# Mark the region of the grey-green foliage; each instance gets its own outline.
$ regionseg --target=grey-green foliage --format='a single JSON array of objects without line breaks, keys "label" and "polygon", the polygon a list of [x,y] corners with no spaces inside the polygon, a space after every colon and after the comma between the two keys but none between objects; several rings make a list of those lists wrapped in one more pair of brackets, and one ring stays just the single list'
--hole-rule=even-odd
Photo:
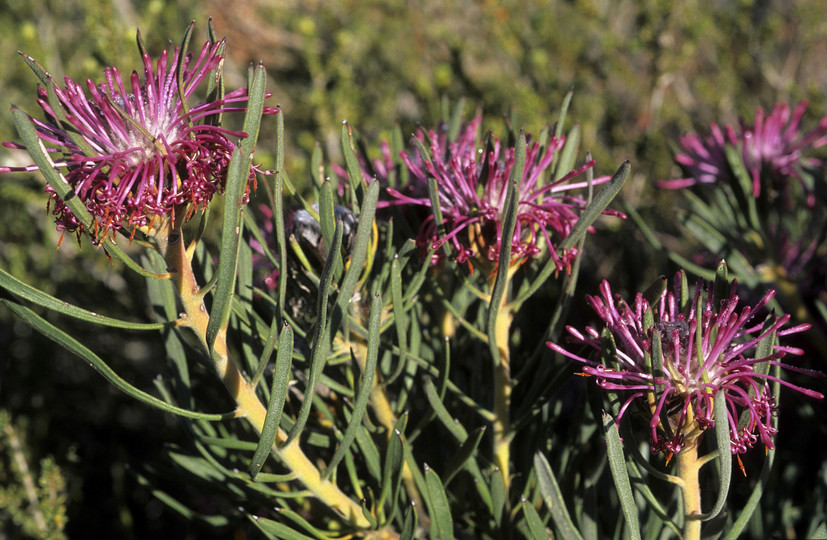
[{"label": "grey-green foliage", "polygon": [[[819,55],[820,2],[675,3],[654,1],[457,3],[429,1],[405,5],[387,2],[325,3],[286,7],[262,1],[251,8],[232,2],[211,4],[219,32],[230,40],[228,68],[241,81],[248,61],[263,58],[276,96],[290,122],[286,134],[265,125],[257,157],[278,164],[279,182],[271,192],[293,184],[311,202],[319,198],[306,151],[319,139],[326,159],[353,166],[338,124],[345,118],[365,136],[369,155],[376,156],[375,141],[392,133],[402,143],[416,122],[435,123],[443,112],[439,97],[467,95],[493,118],[511,109],[534,131],[558,112],[558,97],[575,85],[570,115],[580,123],[579,136],[595,153],[601,175],[629,157],[639,176],[633,176],[623,197],[657,227],[671,223],[672,197],[651,193],[647,182],[671,174],[668,139],[683,130],[752,113],[757,102],[807,96],[822,104],[823,74],[810,59]],[[512,343],[527,360],[519,392],[526,397],[514,413],[520,432],[514,455],[519,490],[505,495],[488,457],[485,427],[491,420],[482,358],[489,352],[484,326],[488,306],[466,288],[438,282],[412,246],[387,249],[387,238],[408,229],[398,215],[393,225],[379,220],[379,242],[361,244],[373,270],[364,282],[356,264],[350,282],[359,298],[340,296],[342,281],[335,281],[327,292],[340,326],[328,335],[331,353],[318,375],[298,439],[319,462],[328,464],[343,441],[349,449],[330,475],[377,520],[411,534],[436,507],[439,526],[445,527],[444,503],[451,505],[453,528],[479,538],[542,537],[546,530],[562,536],[569,528],[620,536],[625,529],[598,425],[570,384],[564,400],[557,393],[573,371],[533,352],[549,328],[538,328],[536,314],[559,300],[552,285],[526,278],[515,290],[538,292],[539,304],[527,301]],[[219,531],[267,507],[268,517],[246,521],[277,537],[330,535],[326,518],[307,520],[314,507],[302,493],[284,490],[298,484],[269,456],[254,481],[246,474],[259,438],[239,421],[196,419],[174,423],[178,439],[134,478],[178,514]],[[0,39],[9,60],[0,67],[3,96],[35,111],[30,72],[11,52],[18,48],[47,64],[55,77],[98,78],[103,65],[135,66],[133,28],[140,25],[152,51],[160,50],[192,16],[190,4],[86,2],[8,2]],[[179,313],[171,290],[156,290],[150,303],[132,298],[144,283],[87,247],[79,258],[68,241],[55,253],[57,238],[45,213],[40,183],[2,180],[1,184],[0,267],[52,294],[120,320],[148,320],[152,312],[166,327]],[[310,372],[313,326],[294,321],[280,294],[242,289],[242,278],[229,310],[233,352],[242,351],[251,378],[258,372],[261,400],[278,406],[274,392],[286,402],[279,422],[287,432],[296,425]],[[111,331],[58,320],[52,320],[118,366],[117,374],[144,390],[158,372],[157,393],[182,409],[202,407],[215,417],[233,409],[184,333],[171,327],[130,366],[133,353]],[[588,265],[575,301],[610,269],[630,290],[664,271],[665,260],[642,269],[640,260],[660,260],[635,250],[635,234],[590,237],[583,256]],[[640,458],[637,439],[624,435],[632,483],[645,537],[675,530],[675,493],[657,476],[668,468],[656,458]],[[399,433],[381,426],[370,409],[355,410],[363,373],[346,343],[360,345],[378,332],[377,369],[391,398]],[[766,491],[762,518],[770,530],[815,528],[823,513],[823,489],[799,504],[782,482],[779,489]],[[54,380],[38,373],[47,360],[21,344],[38,343],[17,325],[12,344],[20,389],[3,384],[8,401]],[[290,385],[273,384],[271,345],[286,318],[294,329],[296,343]],[[556,475],[569,523],[557,519],[533,460],[540,451]],[[456,316],[459,331],[448,344],[433,330],[446,310]],[[163,416],[138,416],[142,436],[157,444]],[[788,447],[784,461],[790,478],[801,478],[824,461],[801,465]],[[378,291],[384,303],[382,324],[372,330],[367,323],[368,304]],[[99,379],[89,380],[77,407],[100,407]],[[806,403],[798,407],[802,426],[822,425],[818,411]],[[425,505],[412,508],[400,454]],[[212,277],[213,245],[196,255],[204,278]],[[769,482],[770,472],[758,458],[747,481]],[[284,237],[272,251],[284,262],[290,249]],[[354,189],[336,203],[364,202]],[[361,418],[352,440],[343,440],[354,418]],[[14,139],[9,115],[0,138]],[[755,508],[762,492],[757,498],[742,494],[739,501]],[[59,414],[55,406],[35,412],[45,418]],[[194,508],[206,497],[217,509]],[[468,279],[483,290],[485,275]],[[124,449],[105,454],[115,464]],[[287,205],[301,206],[301,200],[287,196]],[[345,184],[360,187],[352,172]],[[147,344],[130,334],[129,344]]]}]

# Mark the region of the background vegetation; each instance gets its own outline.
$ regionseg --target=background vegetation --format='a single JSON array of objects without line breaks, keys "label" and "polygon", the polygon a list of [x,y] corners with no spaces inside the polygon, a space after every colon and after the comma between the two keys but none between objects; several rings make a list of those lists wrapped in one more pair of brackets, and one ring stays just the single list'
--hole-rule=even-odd
[{"label": "background vegetation", "polygon": [[[328,159],[336,162],[341,120],[349,120],[374,156],[396,121],[406,134],[440,119],[443,101],[463,97],[486,114],[486,125],[499,130],[498,116],[513,114],[518,125],[535,134],[553,118],[567,90],[575,89],[569,116],[581,124],[583,145],[598,159],[597,174],[611,174],[624,158],[632,161],[633,175],[621,196],[641,213],[666,247],[691,256],[693,248],[674,219],[678,196],[654,188],[653,181],[677,176],[671,145],[686,131],[705,132],[708,122],[736,123],[741,116],[750,122],[756,107],[808,99],[812,105],[804,127],[813,125],[825,111],[827,80],[827,26],[821,0],[688,0],[678,3],[661,0],[478,1],[318,1],[216,0],[210,2],[0,0],[0,88],[1,99],[35,113],[35,77],[15,53],[17,49],[34,57],[56,77],[98,78],[104,66],[117,64],[123,73],[139,66],[134,31],[139,27],[151,51],[158,52],[194,18],[202,29],[210,15],[219,34],[228,37],[228,85],[242,86],[248,63],[262,60],[269,74],[269,89],[286,114],[288,172],[297,183],[309,185],[309,155],[318,140]],[[0,408],[8,411],[34,475],[61,470],[66,485],[68,534],[74,537],[205,537],[206,529],[193,528],[151,495],[131,471],[150,470],[168,445],[184,439],[174,420],[135,403],[108,386],[95,373],[0,310]],[[130,292],[143,284],[86,243],[79,247],[69,236],[57,251],[58,236],[47,214],[39,175],[0,176],[0,266],[21,279],[67,301],[117,317],[143,319],[150,308]],[[753,533],[793,537],[807,534],[815,508],[824,507],[827,490],[827,459],[822,449],[827,438],[823,405],[784,395],[777,467]],[[607,221],[599,226],[614,229],[596,237],[579,289],[593,293],[599,280],[610,276],[617,292],[642,290],[658,275],[676,270],[663,253],[650,247],[631,222]],[[81,323],[61,320],[62,327],[80,335],[137,386],[149,388],[160,367],[162,349],[95,330]],[[17,483],[10,438],[0,438],[0,487]],[[265,122],[256,157],[269,164],[274,143],[274,128]],[[18,140],[5,106],[0,111],[0,140]],[[0,532],[14,536],[22,530],[0,506]],[[27,163],[25,154],[2,149],[2,163]],[[810,367],[824,370],[824,358],[810,358]]]}]

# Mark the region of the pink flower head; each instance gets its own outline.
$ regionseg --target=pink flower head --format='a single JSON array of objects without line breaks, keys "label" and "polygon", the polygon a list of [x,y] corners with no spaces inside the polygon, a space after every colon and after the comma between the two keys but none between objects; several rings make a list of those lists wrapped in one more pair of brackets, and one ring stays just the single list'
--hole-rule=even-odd
[{"label": "pink flower head", "polygon": [[[246,133],[226,129],[213,124],[220,113],[246,112],[247,90],[239,89],[225,95],[223,99],[204,101],[190,107],[185,103],[222,62],[223,42],[204,44],[197,56],[186,54],[178,72],[180,48],[176,47],[173,52],[163,51],[155,64],[148,55],[143,55],[144,73],[133,72],[126,83],[116,67],[107,67],[104,72],[105,81],[98,85],[89,79],[83,86],[66,77],[62,88],[55,84],[56,103],[50,103],[46,88],[39,87],[39,103],[46,115],[45,121],[30,118],[48,151],[61,154],[61,159],[54,160],[57,167],[66,169],[64,178],[93,216],[95,231],[88,231],[96,244],[102,242],[110,232],[123,226],[133,228],[150,225],[155,216],[172,215],[175,208],[190,203],[190,215],[207,204],[215,193],[223,190],[229,162],[236,145],[232,140],[247,137]],[[84,227],[51,187],[45,189],[52,197],[58,230],[80,233]],[[257,167],[251,167],[247,189],[254,188]],[[19,168],[3,167],[0,172],[38,169],[35,165]],[[4,143],[9,148],[24,148],[16,143]],[[276,110],[267,106],[264,113],[271,114]]]},{"label": "pink flower head", "polygon": [[728,182],[735,178],[726,157],[726,146],[740,147],[742,161],[752,180],[754,197],[759,197],[761,189],[761,174],[767,174],[772,186],[780,191],[784,191],[784,184],[788,178],[793,177],[801,181],[800,167],[823,165],[822,161],[803,155],[809,150],[823,146],[827,143],[827,116],[821,119],[817,127],[806,134],[801,130],[801,120],[808,105],[804,100],[791,112],[788,104],[777,104],[767,116],[761,108],[757,109],[754,126],[741,121],[739,129],[728,125],[722,129],[713,123],[710,127],[712,134],[705,137],[693,134],[684,136],[679,141],[684,150],[675,157],[676,162],[682,166],[687,174],[685,178],[657,182],[661,188],[677,189],[700,183]]},{"label": "pink flower head", "polygon": [[[440,207],[444,221],[445,233],[440,237],[432,214],[420,226],[419,245],[438,248],[449,242],[453,247],[458,261],[497,262],[499,257],[508,180],[515,162],[515,148],[502,146],[498,139],[491,138],[487,146],[479,141],[478,130],[483,117],[477,116],[460,134],[456,141],[447,141],[446,131],[419,131],[416,137],[430,145],[431,161],[403,154],[403,159],[411,174],[411,183],[402,190],[387,188],[388,193],[397,200],[389,204],[409,204],[431,207],[427,186],[429,176],[436,179]],[[594,160],[556,180],[549,180],[549,168],[566,141],[552,136],[544,148],[537,142],[528,141],[526,164],[519,190],[518,213],[511,248],[511,262],[527,260],[542,253],[544,243],[558,270],[566,269],[577,254],[575,248],[563,254],[557,254],[557,246],[571,231],[586,203],[583,199],[567,194],[571,190],[586,187],[587,181],[572,183],[572,179],[594,166]],[[609,176],[594,179],[593,184],[608,182]],[[622,215],[608,209],[607,214]]]},{"label": "pink flower head", "polygon": [[[818,373],[779,362],[786,354],[801,355],[803,350],[777,344],[769,355],[757,358],[756,348],[761,340],[774,332],[779,338],[808,329],[811,325],[806,324],[784,329],[791,316],[785,315],[766,327],[754,319],[756,314],[774,296],[772,289],[755,306],[738,309],[738,298],[734,281],[726,298],[715,298],[711,283],[698,282],[693,301],[681,309],[680,304],[683,276],[679,272],[672,291],[664,291],[652,306],[639,292],[631,304],[613,294],[607,281],[601,284],[599,297],[587,296],[587,301],[598,314],[615,341],[618,365],[611,367],[573,353],[555,343],[546,343],[552,350],[584,364],[583,373],[593,377],[599,387],[610,392],[624,392],[627,397],[620,409],[618,421],[633,402],[642,405],[649,420],[652,451],[674,454],[714,425],[713,402],[719,392],[725,393],[733,454],[743,453],[759,440],[770,449],[775,430],[770,423],[777,406],[768,383],[775,381],[813,398],[821,399],[824,395],[777,378],[758,368],[758,364],[769,363],[797,372],[822,376]],[[583,332],[567,326],[572,342],[584,344],[596,351],[602,351],[600,330],[588,326]]]}]

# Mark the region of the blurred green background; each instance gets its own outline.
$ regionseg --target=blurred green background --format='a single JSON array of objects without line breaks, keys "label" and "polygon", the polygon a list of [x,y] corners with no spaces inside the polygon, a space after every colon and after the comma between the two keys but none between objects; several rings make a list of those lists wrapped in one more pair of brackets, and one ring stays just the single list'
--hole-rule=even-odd
[{"label": "blurred green background", "polygon": [[[269,74],[269,89],[285,112],[289,173],[296,183],[309,186],[308,160],[318,140],[328,159],[337,161],[341,120],[354,126],[374,157],[396,121],[406,134],[439,121],[441,100],[468,99],[470,116],[478,105],[486,115],[486,127],[499,127],[499,116],[513,112],[520,127],[534,133],[553,120],[568,89],[575,90],[569,117],[581,125],[583,155],[588,148],[597,160],[597,174],[611,174],[624,159],[631,159],[634,174],[621,196],[645,216],[670,248],[688,251],[674,221],[675,192],[657,192],[652,181],[678,176],[671,145],[686,131],[706,132],[707,123],[736,123],[741,116],[751,123],[756,107],[807,99],[811,103],[805,129],[824,113],[827,82],[827,25],[823,0],[683,0],[456,1],[318,1],[214,0],[210,2],[7,0],[0,2],[0,91],[0,140],[18,140],[7,109],[12,102],[38,117],[35,77],[15,52],[33,55],[55,78],[98,79],[104,66],[117,65],[123,74],[141,65],[134,39],[137,27],[155,56],[171,41],[177,44],[190,20],[197,20],[196,44],[203,38],[208,16],[229,45],[225,71],[230,89],[244,84],[248,63],[262,60]],[[128,401],[68,353],[39,338],[0,307],[0,408],[10,411],[18,432],[24,435],[31,464],[51,455],[67,477],[68,532],[71,537],[204,537],[209,531],[183,522],[135,481],[128,467],[140,470],[164,452],[164,443],[183,439],[172,419]],[[141,299],[142,283],[84,241],[81,247],[68,236],[60,248],[37,174],[0,176],[0,266],[21,279],[67,301],[117,317],[146,320],[148,307]],[[606,222],[592,243],[581,291],[593,292],[598,279],[611,276],[618,292],[643,289],[655,276],[675,271],[663,256],[652,251],[630,223]],[[773,533],[791,538],[806,533],[808,508],[824,499],[826,469],[823,454],[812,462],[777,468],[778,494],[764,502]],[[163,367],[162,350],[133,335],[97,329],[62,319],[59,326],[76,333],[130,381],[146,389]],[[819,405],[795,403],[803,412],[782,425],[779,441],[781,464]],[[265,122],[256,159],[271,163],[275,128]],[[0,163],[28,164],[26,154],[1,148]],[[9,457],[0,450],[0,485],[11,482]],[[19,531],[10,519],[0,532],[14,537]],[[814,430],[825,441],[823,424]]]}]

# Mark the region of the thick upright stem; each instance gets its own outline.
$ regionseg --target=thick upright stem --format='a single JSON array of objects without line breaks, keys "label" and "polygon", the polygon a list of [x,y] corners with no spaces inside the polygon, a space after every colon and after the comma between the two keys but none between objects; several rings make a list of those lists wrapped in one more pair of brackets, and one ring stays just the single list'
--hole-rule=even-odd
[{"label": "thick upright stem", "polygon": [[[206,350],[206,331],[210,319],[193,272],[190,258],[187,254],[179,226],[174,226],[170,220],[160,225],[155,236],[159,251],[163,255],[186,314],[186,324],[198,337]],[[363,514],[360,506],[341,491],[336,484],[322,478],[318,469],[304,454],[296,439],[289,446],[280,446],[287,438],[286,433],[279,429],[273,451],[285,467],[296,474],[297,479],[317,498],[326,505],[346,518],[353,526],[364,529],[370,528],[370,524]],[[244,379],[234,361],[229,357],[226,342],[225,327],[218,334],[213,347],[216,372],[237,404],[239,416],[244,416],[259,435],[263,428],[266,412],[253,387]]]},{"label": "thick upright stem", "polygon": [[493,373],[494,387],[494,416],[493,429],[494,445],[493,450],[495,463],[500,470],[507,492],[510,481],[510,447],[511,437],[509,433],[510,425],[510,405],[513,383],[510,374],[510,362],[509,339],[511,314],[507,308],[506,299],[507,294],[503,296],[495,323],[495,331],[497,347],[499,352],[499,362],[495,364]]},{"label": "thick upright stem", "polygon": [[681,486],[682,492],[685,518],[684,529],[684,540],[699,540],[701,536],[701,495],[699,481],[700,462],[698,460],[698,452],[697,441],[693,441],[677,455],[678,475],[685,483]]}]

